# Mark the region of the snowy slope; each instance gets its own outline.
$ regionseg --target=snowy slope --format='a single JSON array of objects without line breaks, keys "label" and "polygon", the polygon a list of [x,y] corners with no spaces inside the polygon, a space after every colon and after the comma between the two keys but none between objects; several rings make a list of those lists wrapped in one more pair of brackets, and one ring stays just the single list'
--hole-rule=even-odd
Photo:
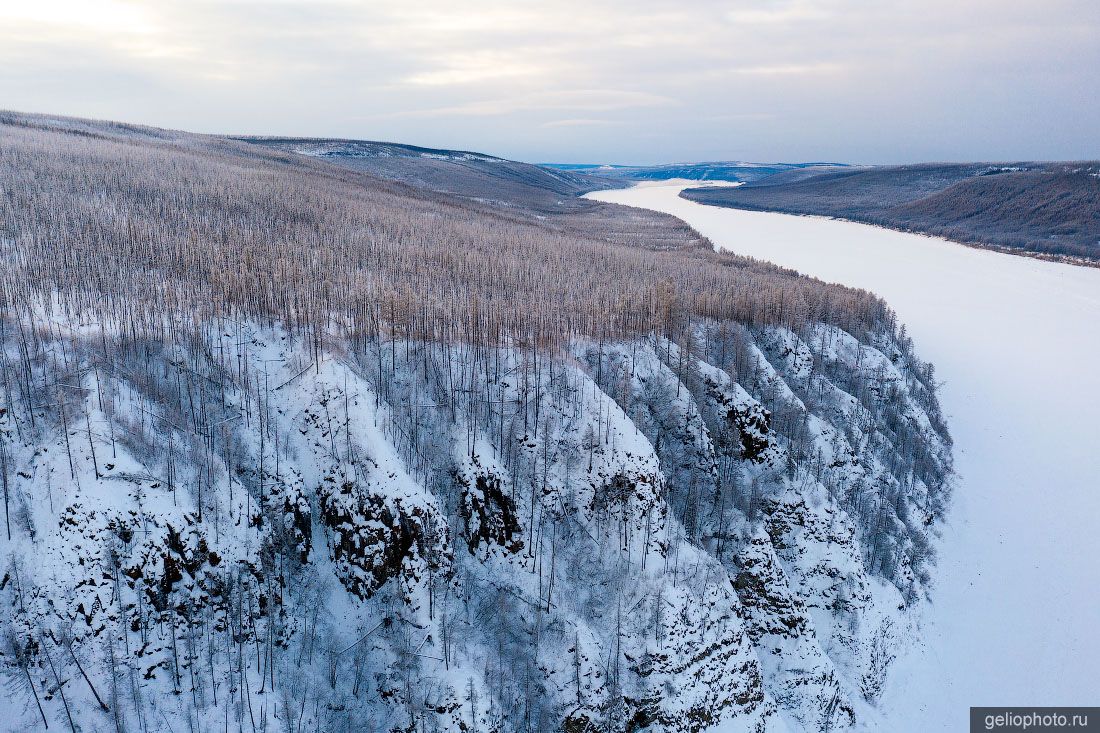
[{"label": "snowy slope", "polygon": [[969,705],[1088,705],[1100,691],[1100,637],[1097,633],[1100,539],[1095,519],[1100,515],[1100,428],[1100,374],[1095,367],[1100,351],[1095,325],[1100,321],[1100,270],[1039,262],[964,247],[936,239],[844,222],[706,207],[678,198],[679,186],[599,193],[595,198],[655,209],[679,216],[722,248],[778,263],[826,280],[867,288],[885,297],[915,340],[921,354],[933,361],[958,452],[959,483],[941,544],[932,603],[926,609],[918,653],[903,656],[888,680],[880,707],[885,717],[874,728],[895,731],[959,730]]},{"label": "snowy slope", "polygon": [[269,325],[214,322],[187,338],[134,342],[53,312],[31,320],[4,321],[5,405],[0,421],[11,536],[4,535],[4,667],[12,692],[4,723],[11,731],[72,722],[83,730],[263,728],[513,730],[522,719],[541,729],[703,731],[840,730],[872,717],[890,661],[905,647],[905,634],[891,634],[925,593],[929,538],[951,461],[948,442],[910,346],[885,334],[854,336],[824,325],[796,332],[704,322],[681,344],[654,338],[615,344],[580,343],[553,358],[528,350],[396,341],[318,345]]}]

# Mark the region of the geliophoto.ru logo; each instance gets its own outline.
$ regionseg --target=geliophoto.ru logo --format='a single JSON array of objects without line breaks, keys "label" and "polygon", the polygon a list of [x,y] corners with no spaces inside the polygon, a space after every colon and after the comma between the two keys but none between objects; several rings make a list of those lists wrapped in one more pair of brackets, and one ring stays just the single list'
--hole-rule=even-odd
[{"label": "geliophoto.ru logo", "polygon": [[987,731],[1042,733],[1061,731],[1100,731],[1100,707],[1076,707],[1002,708],[972,707],[970,714],[970,732]]}]

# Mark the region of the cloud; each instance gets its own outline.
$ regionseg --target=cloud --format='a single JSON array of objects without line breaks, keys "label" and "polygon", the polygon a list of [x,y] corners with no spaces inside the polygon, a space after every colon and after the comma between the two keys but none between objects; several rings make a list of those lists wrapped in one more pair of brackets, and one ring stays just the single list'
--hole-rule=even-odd
[{"label": "cloud", "polygon": [[674,5],[664,0],[553,0],[522,4],[504,0],[267,0],[45,0],[0,2],[0,98],[5,106],[26,110],[113,118],[196,130],[375,138],[471,149],[529,159],[591,159],[637,162],[695,158],[889,160],[916,159],[1098,157],[1100,143],[1089,121],[1100,117],[1100,39],[1100,4],[1091,0],[924,0],[700,0]]},{"label": "cloud", "polygon": [[785,25],[824,20],[830,18],[830,13],[822,7],[825,3],[790,2],[773,4],[755,3],[741,3],[739,7],[729,11],[725,16],[729,22],[740,25]]},{"label": "cloud", "polygon": [[547,128],[562,127],[596,127],[621,125],[623,123],[604,119],[577,118],[575,119],[566,119],[554,120],[541,123],[541,127]]},{"label": "cloud", "polygon": [[433,58],[429,62],[433,68],[418,71],[404,77],[399,83],[417,86],[449,86],[479,83],[491,80],[531,78],[548,75],[552,70],[537,64],[516,59],[509,54],[496,51],[479,50],[470,52],[462,52],[439,58]]},{"label": "cloud", "polygon": [[79,0],[35,0],[35,2],[13,2],[0,9],[0,14],[8,23],[23,24],[27,27],[66,29],[79,29],[87,31],[110,32],[117,35],[149,33],[154,30],[149,13],[143,8],[137,5],[116,0],[100,0],[96,2],[83,2]]},{"label": "cloud", "polygon": [[518,112],[605,111],[672,105],[676,103],[674,98],[643,92],[601,89],[581,89],[528,93],[488,100],[477,101],[446,107],[393,113],[398,116],[419,117],[475,116],[500,116]]},{"label": "cloud", "polygon": [[755,76],[807,75],[817,74],[836,73],[843,72],[847,66],[835,62],[799,63],[773,65],[745,66],[732,67],[722,70],[722,73],[729,74]]}]

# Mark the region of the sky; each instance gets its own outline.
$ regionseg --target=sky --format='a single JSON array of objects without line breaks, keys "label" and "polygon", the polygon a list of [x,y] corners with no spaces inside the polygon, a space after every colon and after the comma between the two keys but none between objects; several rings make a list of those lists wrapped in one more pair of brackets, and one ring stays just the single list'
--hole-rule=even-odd
[{"label": "sky", "polygon": [[482,151],[526,161],[644,164],[703,160],[889,162],[1100,158],[1100,0],[1086,0],[303,0],[0,0],[0,108],[127,121],[200,132],[345,137]]}]

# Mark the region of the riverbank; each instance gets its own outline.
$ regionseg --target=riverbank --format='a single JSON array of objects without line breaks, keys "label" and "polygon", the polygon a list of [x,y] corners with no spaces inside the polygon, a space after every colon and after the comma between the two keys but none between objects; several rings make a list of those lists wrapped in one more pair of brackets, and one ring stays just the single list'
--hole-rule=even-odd
[{"label": "riverbank", "polygon": [[934,602],[927,610],[922,646],[897,663],[880,707],[890,731],[957,730],[964,726],[969,705],[1091,705],[1100,675],[1100,615],[1096,590],[1100,585],[1100,493],[1095,489],[1100,471],[1100,369],[1100,341],[1094,334],[1100,318],[1100,270],[1013,256],[935,238],[837,220],[703,206],[678,196],[684,185],[640,187],[589,194],[595,199],[662,211],[680,217],[721,248],[773,262],[828,281],[869,289],[885,297],[913,337],[920,355],[934,363],[943,386],[941,398],[955,439],[959,480],[950,521],[943,533]]}]

